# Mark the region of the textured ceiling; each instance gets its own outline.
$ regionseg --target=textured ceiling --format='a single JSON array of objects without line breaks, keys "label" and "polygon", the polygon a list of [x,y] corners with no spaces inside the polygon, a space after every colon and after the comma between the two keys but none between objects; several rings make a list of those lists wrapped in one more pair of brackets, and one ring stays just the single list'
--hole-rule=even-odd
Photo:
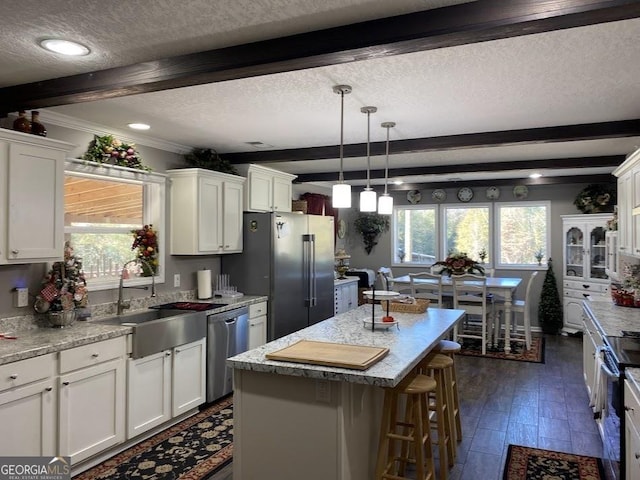
[{"label": "textured ceiling", "polygon": [[[345,83],[353,86],[353,93],[345,97],[345,144],[366,141],[366,116],[359,112],[363,105],[376,105],[379,111],[371,117],[371,141],[384,141],[383,121],[396,121],[390,139],[408,139],[457,134],[626,120],[640,118],[640,47],[640,18],[492,41],[177,89],[45,109],[42,116],[54,121],[74,119],[92,128],[126,135],[144,145],[146,136],[127,132],[126,124],[135,120],[152,124],[148,144],[160,139],[176,148],[213,147],[221,153],[256,150],[246,142],[260,141],[273,150],[335,145],[339,140],[340,97],[332,92],[332,85]],[[326,0],[322,2],[306,0],[165,1],[26,1],[0,5],[0,87],[9,86],[298,33],[466,2],[402,0]],[[393,167],[451,165],[452,178],[502,178],[497,173],[454,175],[456,164],[629,154],[640,142],[640,137],[479,148],[451,151],[391,155]],[[92,55],[79,59],[60,59],[35,46],[35,40],[48,36],[59,36],[81,40],[92,49]],[[337,171],[338,159],[275,163],[273,167],[299,174]],[[345,170],[365,169],[365,158],[345,158]],[[372,158],[373,169],[384,167],[384,157]],[[409,181],[436,181],[429,176],[404,180]],[[524,171],[507,178],[520,178],[529,172]]]}]

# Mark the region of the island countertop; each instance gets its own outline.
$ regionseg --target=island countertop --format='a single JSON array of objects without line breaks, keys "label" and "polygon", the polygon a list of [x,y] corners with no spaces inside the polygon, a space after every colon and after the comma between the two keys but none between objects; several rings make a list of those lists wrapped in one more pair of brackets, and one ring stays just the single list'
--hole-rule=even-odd
[{"label": "island countertop", "polygon": [[585,300],[583,303],[586,309],[590,312],[592,317],[597,320],[597,325],[601,328],[602,332],[605,336],[622,336],[622,330],[636,331],[640,329],[640,308],[636,308],[617,306],[610,301],[603,302],[591,301]]},{"label": "island countertop", "polygon": [[[372,331],[364,326],[364,320],[371,318],[371,305],[363,305],[355,309],[328,319],[249,351],[227,359],[227,364],[235,369],[363,384],[384,387],[395,387],[418,363],[453,327],[465,315],[463,310],[428,308],[425,314],[390,313],[398,322],[398,326]],[[356,345],[389,348],[389,354],[365,371],[342,368],[269,360],[265,358],[266,354],[279,350],[301,340],[320,341]],[[376,317],[382,316],[381,307],[376,305]]]}]

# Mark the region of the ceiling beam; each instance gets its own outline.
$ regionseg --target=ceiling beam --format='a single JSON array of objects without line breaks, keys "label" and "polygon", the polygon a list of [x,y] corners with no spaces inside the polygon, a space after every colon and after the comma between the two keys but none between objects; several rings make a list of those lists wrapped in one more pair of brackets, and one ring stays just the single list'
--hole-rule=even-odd
[{"label": "ceiling beam", "polygon": [[[513,130],[464,134],[390,141],[389,149],[391,154],[428,152],[523,144],[532,144],[590,140],[640,136],[640,119],[586,124],[570,125]],[[223,158],[233,164],[256,163],[269,163],[332,159],[339,158],[339,145],[279,150],[243,152],[221,154]],[[366,156],[366,143],[344,145],[344,158],[361,157]],[[372,156],[385,155],[386,142],[371,142],[370,151]]]},{"label": "ceiling beam", "polygon": [[507,2],[500,0],[482,0],[472,2],[289,36],[80,74],[54,79],[7,87],[0,89],[0,114],[25,109],[32,109],[84,102],[183,87],[344,63],[533,34],[563,29],[640,17],[640,3],[636,0],[514,0]]},{"label": "ceiling beam", "polygon": [[[625,155],[607,156],[568,158],[482,163],[477,163],[449,165],[438,165],[404,168],[389,169],[389,178],[400,177],[434,175],[445,175],[452,176],[463,173],[492,172],[499,172],[519,170],[533,170],[579,168],[618,167],[625,159]],[[337,172],[333,172],[298,174],[295,183],[318,182],[337,182]],[[362,180],[366,179],[367,173],[365,169],[358,171],[349,171],[343,173],[345,181]],[[370,170],[370,177],[375,180],[384,178],[384,169]]]}]

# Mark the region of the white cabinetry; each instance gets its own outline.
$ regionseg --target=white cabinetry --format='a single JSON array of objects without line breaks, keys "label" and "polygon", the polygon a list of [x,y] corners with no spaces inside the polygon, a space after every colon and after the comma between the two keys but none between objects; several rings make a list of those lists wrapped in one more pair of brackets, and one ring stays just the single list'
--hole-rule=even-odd
[{"label": "white cabinetry", "polygon": [[618,280],[618,231],[607,231],[605,235],[606,254],[605,252],[606,263],[605,272],[608,277],[614,280]]},{"label": "white cabinetry", "polygon": [[[63,202],[65,153],[71,149],[73,145],[41,137],[8,130],[0,129],[0,233],[0,264],[15,263],[32,263],[60,259],[63,255],[63,225],[64,206]],[[34,219],[37,219],[37,234],[34,236]]]},{"label": "white cabinetry", "polygon": [[113,339],[82,346],[60,352],[59,401],[59,415],[58,448],[60,456],[69,456],[74,464],[112,446],[119,444],[125,440],[126,337],[119,337]]},{"label": "white cabinetry", "polygon": [[247,177],[247,185],[245,191],[245,210],[255,212],[266,212],[270,211],[291,212],[292,192],[292,182],[297,176],[252,164],[245,167],[240,167],[239,171]]},{"label": "white cabinetry", "polygon": [[267,341],[267,302],[261,302],[259,303],[249,305],[249,344],[248,346],[249,350],[253,349],[265,344]]},{"label": "white cabinetry", "polygon": [[618,216],[618,249],[621,254],[626,255],[640,256],[640,149],[638,149],[626,158],[626,160],[612,174],[619,178],[617,182]]},{"label": "white cabinetry", "polygon": [[127,403],[127,439],[131,439],[138,435],[204,403],[206,392],[206,340],[204,339],[141,358],[128,360]]},{"label": "white cabinetry", "polygon": [[344,280],[335,280],[334,287],[334,314],[337,315],[348,311],[358,306],[358,277],[354,277]]},{"label": "white cabinetry", "polygon": [[640,393],[629,380],[625,380],[624,385],[624,392],[625,430],[623,433],[625,436],[625,463],[626,473],[624,478],[631,480],[634,479],[640,479],[640,401],[638,397]]},{"label": "white cabinetry", "polygon": [[171,225],[171,255],[197,255],[231,253],[237,253],[242,251],[243,186],[245,179],[241,177],[202,169],[192,169],[167,170],[171,183],[171,207],[170,211]]},{"label": "white cabinetry", "polygon": [[0,366],[0,423],[5,434],[0,435],[0,450],[3,456],[51,456],[57,454],[56,439],[57,406],[56,401],[57,390],[54,377],[56,366],[54,354],[45,355]]},{"label": "white cabinetry", "polygon": [[606,247],[605,242],[606,222],[611,218],[611,214],[592,214],[590,215],[572,215],[562,216],[563,224],[563,266],[564,330],[571,333],[575,333],[583,328],[582,319],[582,300],[589,298],[596,300],[605,300],[609,298],[609,280],[605,272],[606,264]]}]

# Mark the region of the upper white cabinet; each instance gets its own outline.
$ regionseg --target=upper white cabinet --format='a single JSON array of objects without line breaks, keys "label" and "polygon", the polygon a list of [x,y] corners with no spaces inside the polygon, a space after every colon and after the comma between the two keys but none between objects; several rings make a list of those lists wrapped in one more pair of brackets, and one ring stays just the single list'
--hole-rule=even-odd
[{"label": "upper white cabinet", "polygon": [[59,260],[63,257],[64,199],[64,164],[66,153],[74,147],[70,144],[34,135],[0,129],[0,233],[0,264],[32,263]]},{"label": "upper white cabinet", "polygon": [[563,284],[564,330],[572,333],[583,329],[582,314],[582,301],[588,298],[602,300],[609,298],[609,281],[605,270],[607,266],[606,259],[606,222],[613,216],[610,214],[591,214],[587,215],[570,215],[562,216],[563,226]]},{"label": "upper white cabinet", "polygon": [[246,179],[242,177],[201,169],[193,168],[166,171],[171,181],[171,206],[170,210],[171,226],[171,242],[170,253],[174,255],[196,255],[230,253],[242,252],[242,232],[243,186]]},{"label": "upper white cabinet", "polygon": [[253,164],[246,166],[241,166],[237,169],[247,177],[247,185],[245,191],[245,211],[262,212],[274,211],[285,212],[291,212],[292,192],[292,182],[297,176]]},{"label": "upper white cabinet", "polygon": [[618,189],[617,193],[618,203],[618,249],[621,254],[626,255],[631,255],[640,257],[640,148],[627,157],[627,158],[613,173],[618,179],[617,183]]}]

